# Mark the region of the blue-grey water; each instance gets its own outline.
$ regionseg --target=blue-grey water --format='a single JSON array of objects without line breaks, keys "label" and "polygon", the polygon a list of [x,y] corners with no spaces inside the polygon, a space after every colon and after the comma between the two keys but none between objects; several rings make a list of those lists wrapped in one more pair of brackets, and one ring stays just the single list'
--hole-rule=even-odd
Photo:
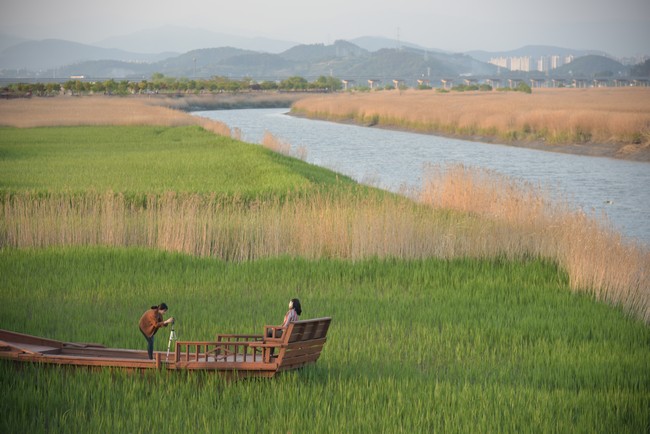
[{"label": "blue-grey water", "polygon": [[308,162],[335,170],[357,180],[395,191],[402,187],[421,187],[425,165],[444,165],[456,163],[493,170],[514,179],[526,181],[552,191],[560,199],[568,199],[575,207],[597,216],[605,214],[615,229],[629,238],[650,246],[650,163],[634,162],[605,158],[563,154],[502,145],[467,141],[436,136],[371,128],[287,116],[288,109],[244,109],[194,112],[195,115],[218,120],[241,130],[243,140],[253,143],[260,143],[266,130],[291,145],[293,150],[302,147],[306,149]]}]

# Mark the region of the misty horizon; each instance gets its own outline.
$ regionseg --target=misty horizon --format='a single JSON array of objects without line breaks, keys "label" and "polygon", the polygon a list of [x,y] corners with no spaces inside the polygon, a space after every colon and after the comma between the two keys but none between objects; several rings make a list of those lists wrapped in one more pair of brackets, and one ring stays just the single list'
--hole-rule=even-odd
[{"label": "misty horizon", "polygon": [[[174,26],[249,38],[262,38],[295,44],[330,44],[337,40],[351,40],[367,36],[379,37],[417,45],[426,48],[458,52],[478,51],[503,52],[529,45],[555,46],[583,50],[598,50],[619,58],[650,55],[650,3],[645,0],[624,0],[615,6],[604,0],[568,2],[549,0],[543,3],[529,3],[510,0],[498,0],[488,3],[471,0],[464,2],[460,10],[438,4],[422,4],[414,0],[406,0],[400,4],[385,6],[365,0],[355,2],[332,0],[324,7],[316,6],[307,8],[298,0],[280,0],[272,4],[253,0],[241,0],[235,3],[217,4],[200,0],[186,0],[179,11],[178,5],[168,1],[154,2],[148,0],[136,3],[116,0],[98,14],[96,4],[75,0],[48,3],[37,0],[26,0],[3,5],[0,17],[0,33],[30,40],[59,39],[91,45],[101,44],[105,41],[165,26]],[[164,47],[159,47],[159,52],[170,51]]]},{"label": "misty horizon", "polygon": [[[231,47],[263,53],[279,54],[297,46],[333,46],[340,41],[346,41],[372,52],[384,48],[401,48],[408,47],[433,52],[452,54],[459,53],[442,47],[423,46],[409,41],[374,35],[366,35],[350,39],[339,39],[323,42],[303,43],[299,41],[285,41],[268,38],[245,36],[215,32],[204,29],[179,26],[162,26],[157,28],[147,29],[129,34],[119,35],[93,42],[78,41],[55,38],[27,39],[0,33],[0,54],[7,48],[20,47],[25,43],[45,43],[59,41],[103,49],[116,50],[143,56],[142,60],[147,62],[154,58],[162,59],[160,55],[175,56],[198,50]],[[535,53],[541,49],[546,51],[556,49],[553,55],[576,55],[597,54],[621,60],[631,64],[644,61],[649,55],[626,56],[620,57],[601,50],[589,48],[537,44],[515,47],[501,51],[493,51],[473,49],[461,54],[469,54],[487,62],[487,56],[530,56],[533,60],[536,56]]]}]

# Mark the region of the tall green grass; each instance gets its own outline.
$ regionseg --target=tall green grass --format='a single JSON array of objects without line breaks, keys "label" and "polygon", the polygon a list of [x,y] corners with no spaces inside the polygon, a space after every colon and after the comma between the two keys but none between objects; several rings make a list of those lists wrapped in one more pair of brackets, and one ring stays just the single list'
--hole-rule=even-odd
[{"label": "tall green grass", "polygon": [[84,126],[80,127],[37,128],[24,129],[0,127],[0,191],[70,192],[74,193],[91,191],[102,192],[110,190],[129,194],[175,192],[212,193],[250,197],[262,194],[281,194],[289,190],[304,188],[317,184],[351,181],[330,171],[270,151],[262,147],[244,143],[224,136],[217,136],[197,126],[172,128],[155,126],[97,127]]},{"label": "tall green grass", "polygon": [[[35,250],[5,250],[0,252],[0,327],[71,341],[98,342],[114,347],[146,348],[136,324],[141,313],[152,304],[167,302],[181,339],[211,339],[217,332],[261,332],[263,325],[279,323],[290,297],[300,297],[306,318],[331,315],[334,320],[321,358],[315,366],[271,380],[250,380],[228,383],[213,373],[147,373],[142,375],[107,369],[97,371],[0,363],[2,432],[540,432],[645,432],[650,423],[650,330],[643,323],[586,296],[569,292],[567,274],[545,261],[468,260],[308,260],[283,258],[236,263],[140,249],[71,248]],[[164,328],[156,337],[156,349],[164,352],[169,333]]]}]

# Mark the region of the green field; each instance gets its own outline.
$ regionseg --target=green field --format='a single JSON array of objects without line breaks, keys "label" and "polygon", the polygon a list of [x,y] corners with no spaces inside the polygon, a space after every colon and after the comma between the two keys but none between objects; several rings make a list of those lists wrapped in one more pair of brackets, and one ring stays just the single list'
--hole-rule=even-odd
[{"label": "green field", "polygon": [[[323,354],[316,366],[270,380],[249,380],[227,383],[212,374],[150,373],[143,376],[111,370],[96,372],[78,369],[0,364],[3,391],[1,431],[101,432],[134,431],[155,432],[644,432],[650,422],[650,330],[641,323],[630,319],[617,310],[569,292],[565,275],[549,263],[473,260],[439,261],[368,260],[356,263],[331,260],[274,259],[236,264],[144,250],[79,249],[2,252],[0,265],[3,300],[0,310],[1,326],[59,339],[102,343],[118,347],[145,348],[136,324],[140,314],[150,305],[165,301],[178,321],[179,338],[209,339],[219,332],[259,332],[264,325],[280,322],[289,298],[296,295],[303,301],[304,317],[333,316],[333,322]],[[157,336],[156,349],[165,350],[169,331],[163,330]],[[159,426],[148,428],[152,414],[159,418]]]},{"label": "green field", "polygon": [[351,182],[347,177],[339,176],[332,172],[270,151],[266,149],[212,134],[198,127],[144,127],[66,127],[21,129],[0,127],[0,191],[11,192],[19,191],[54,192],[114,191],[127,194],[140,193],[162,193],[166,191],[238,195],[244,197],[284,193],[288,191],[341,181]]},{"label": "green field", "polygon": [[[567,273],[552,262],[536,258],[440,259],[371,258],[353,261],[331,258],[311,259],[283,256],[252,261],[228,261],[141,248],[65,246],[59,247],[0,250],[0,328],[68,341],[99,342],[107,346],[146,349],[136,323],[148,306],[166,301],[177,322],[179,339],[210,340],[217,333],[261,333],[263,325],[280,323],[290,297],[301,298],[304,318],[330,316],[334,319],[321,358],[315,366],[263,380],[226,381],[215,374],[162,372],[129,373],[114,369],[94,370],[0,363],[0,432],[332,432],[496,432],[569,432],[638,433],[650,430],[650,329],[639,319],[589,296],[572,292]],[[132,195],[164,194],[169,190],[206,196],[283,197],[290,191],[322,191],[323,186],[333,191],[352,184],[348,178],[254,146],[215,136],[197,128],[113,127],[81,127],[42,129],[0,129],[0,188],[4,193],[5,217],[13,196],[72,194],[95,200],[106,190]],[[162,330],[156,337],[156,350],[166,350],[168,330]]]}]

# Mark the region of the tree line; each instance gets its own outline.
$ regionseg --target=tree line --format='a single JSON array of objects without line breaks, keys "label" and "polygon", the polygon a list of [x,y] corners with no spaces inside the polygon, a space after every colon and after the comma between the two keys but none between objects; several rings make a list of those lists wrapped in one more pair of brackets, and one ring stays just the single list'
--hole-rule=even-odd
[{"label": "tree line", "polygon": [[[95,81],[83,78],[70,79],[62,83],[53,82],[41,83],[13,83],[4,88],[0,96],[7,98],[26,96],[53,96],[63,93],[77,95],[99,94],[112,95],[165,94],[171,95],[178,94],[192,94],[255,91],[298,91],[307,92],[311,91],[326,92],[339,91],[344,87],[340,78],[321,76],[311,82],[300,76],[289,77],[280,81],[256,81],[249,78],[233,79],[227,77],[217,76],[207,79],[196,79],[167,77],[160,73],[154,73],[150,79],[132,80],[119,80],[111,79]],[[452,87],[450,91],[492,91],[492,86],[485,84],[479,85],[459,85]],[[501,88],[495,89],[531,93],[531,88],[526,84],[522,82],[515,88]],[[368,86],[355,86],[354,90],[359,92],[370,91]],[[390,83],[376,90],[388,90],[395,89],[394,84]],[[421,90],[434,89],[428,84],[420,84],[417,88]],[[438,87],[437,92],[449,92],[449,90]],[[403,83],[399,85],[400,90],[407,88]]]},{"label": "tree line", "polygon": [[56,95],[62,92],[78,95],[92,94],[129,95],[133,94],[204,93],[239,92],[252,90],[267,91],[334,91],[342,89],[342,82],[339,78],[322,76],[311,82],[302,77],[296,76],[279,81],[266,81],[258,82],[248,78],[238,79],[232,79],[218,76],[207,79],[194,79],[166,77],[162,74],[154,73],[150,80],[119,80],[111,79],[94,81],[87,79],[78,78],[59,83],[52,82],[44,83],[12,83],[3,89],[4,93],[43,96]]}]

